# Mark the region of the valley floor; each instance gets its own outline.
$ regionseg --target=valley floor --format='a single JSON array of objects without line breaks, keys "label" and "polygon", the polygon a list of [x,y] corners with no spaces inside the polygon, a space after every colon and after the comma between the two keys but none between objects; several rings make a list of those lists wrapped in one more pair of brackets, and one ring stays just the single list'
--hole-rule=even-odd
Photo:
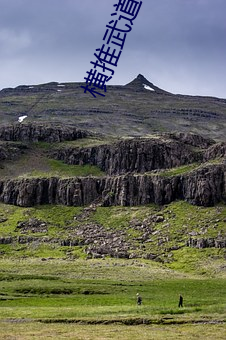
[{"label": "valley floor", "polygon": [[[100,259],[82,260],[51,259],[29,258],[1,258],[0,263],[1,272],[0,277],[0,322],[1,330],[0,339],[86,339],[98,340],[117,339],[194,339],[224,339],[226,334],[226,293],[225,288],[226,282],[225,278],[211,278],[207,276],[175,271],[168,268],[161,264],[146,260]],[[136,292],[141,294],[143,301],[142,306],[136,306]],[[178,297],[181,293],[184,298],[184,308],[178,308]]]}]

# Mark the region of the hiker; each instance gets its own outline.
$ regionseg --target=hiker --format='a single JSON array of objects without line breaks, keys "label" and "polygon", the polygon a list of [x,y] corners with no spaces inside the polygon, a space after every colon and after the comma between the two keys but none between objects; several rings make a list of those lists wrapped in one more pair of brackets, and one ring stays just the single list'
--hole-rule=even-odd
[{"label": "hiker", "polygon": [[179,302],[178,307],[180,307],[178,308],[183,307],[183,298],[181,294],[179,296]]},{"label": "hiker", "polygon": [[137,305],[141,305],[142,303],[142,298],[138,292],[137,294]]}]

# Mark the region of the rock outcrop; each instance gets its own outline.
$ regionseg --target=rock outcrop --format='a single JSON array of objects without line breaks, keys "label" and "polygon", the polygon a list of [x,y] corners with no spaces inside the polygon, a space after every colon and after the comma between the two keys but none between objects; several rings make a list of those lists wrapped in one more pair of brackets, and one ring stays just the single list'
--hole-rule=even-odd
[{"label": "rock outcrop", "polygon": [[140,139],[120,141],[111,145],[103,145],[84,148],[62,148],[55,151],[51,156],[56,159],[61,160],[68,164],[81,164],[79,165],[87,164],[96,165],[109,175],[119,175],[133,172],[142,173],[158,169],[162,169],[171,168],[199,161],[202,159],[202,153],[198,151],[194,152],[192,148],[181,142],[168,139],[159,139],[154,138],[150,139]]},{"label": "rock outcrop", "polygon": [[[49,178],[39,178],[9,179],[0,181],[0,201],[9,204],[24,206],[32,206],[38,204],[60,204],[74,206],[81,206],[90,204],[95,201],[101,201],[104,206],[114,205],[133,206],[148,204],[152,202],[162,205],[177,199],[182,199],[197,205],[210,206],[226,198],[226,165],[223,161],[219,164],[200,166],[194,170],[187,173],[175,176],[162,176],[160,170],[167,169],[202,161],[225,156],[225,144],[213,144],[212,140],[191,134],[179,134],[158,136],[152,138],[123,140],[116,143],[82,148],[64,147],[55,149],[50,156],[69,164],[76,164],[80,165],[87,164],[95,165],[107,173],[107,177],[78,177],[64,179],[55,177]],[[60,142],[60,141],[86,137],[88,133],[68,127],[59,128],[25,124],[18,124],[6,129],[0,128],[0,139],[9,140]],[[0,161],[9,158],[10,154],[17,153],[25,145],[21,144],[4,142],[0,148]]]},{"label": "rock outcrop", "polygon": [[144,91],[146,91],[144,87],[144,84],[152,89],[150,92],[155,94],[172,95],[171,93],[164,90],[156,86],[152,83],[147,80],[143,75],[139,74],[134,80],[124,86],[124,88],[129,89],[131,89],[137,92]]},{"label": "rock outcrop", "polygon": [[221,158],[226,156],[226,143],[221,142],[213,145],[207,149],[204,153],[204,161],[207,161],[216,158]]},{"label": "rock outcrop", "polygon": [[191,133],[185,133],[178,132],[174,133],[166,133],[162,135],[168,136],[171,139],[179,141],[182,143],[186,144],[203,149],[206,149],[212,145],[216,143],[215,142],[214,140],[210,138],[204,137],[203,136]]},{"label": "rock outcrop", "polygon": [[153,202],[162,205],[177,199],[183,199],[193,204],[207,206],[213,205],[226,197],[226,165],[221,164],[217,165],[211,165],[195,170],[188,174],[181,175],[170,177],[162,177],[158,175],[140,175],[132,174],[117,176],[109,176],[101,178],[93,177],[82,178],[82,177],[64,179],[56,178],[43,178],[23,179],[0,181],[0,202],[22,206],[32,206],[38,204],[60,204],[72,206],[81,206],[90,204],[97,200],[102,200],[102,204],[106,206],[115,205],[129,206],[147,204]]},{"label": "rock outcrop", "polygon": [[22,144],[2,143],[0,145],[0,161],[7,160],[13,160],[17,158],[21,153],[24,153],[27,148],[27,146]]},{"label": "rock outcrop", "polygon": [[17,124],[5,126],[0,127],[0,140],[6,141],[39,142],[37,141],[54,142],[60,142],[70,140],[75,140],[80,138],[84,138],[92,134],[86,131],[79,130],[73,126],[58,126],[50,125],[52,126],[37,124],[28,124],[22,123],[24,124]]},{"label": "rock outcrop", "polygon": [[226,239],[223,237],[219,237],[215,238],[202,238],[198,239],[190,238],[187,243],[186,245],[190,247],[202,249],[205,248],[215,247],[216,248],[226,248]]}]

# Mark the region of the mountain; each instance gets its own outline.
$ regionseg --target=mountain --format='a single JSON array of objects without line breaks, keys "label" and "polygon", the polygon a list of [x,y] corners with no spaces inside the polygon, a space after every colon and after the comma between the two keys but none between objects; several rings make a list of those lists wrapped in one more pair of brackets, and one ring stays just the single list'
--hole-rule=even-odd
[{"label": "mountain", "polygon": [[16,123],[20,117],[27,116],[23,122],[38,123],[52,123],[76,126],[80,129],[112,136],[130,137],[141,136],[148,136],[157,132],[191,132],[219,140],[225,140],[226,132],[226,99],[211,97],[180,95],[172,94],[158,87],[143,76],[139,74],[134,80],[124,86],[115,85],[107,87],[106,96],[94,98],[91,94],[83,92],[81,88],[82,83],[61,83],[53,82],[39,85],[19,86],[15,88],[4,89],[0,91],[0,124]]},{"label": "mountain", "polygon": [[156,86],[145,78],[143,75],[139,74],[134,80],[127,84],[125,86],[126,89],[129,89],[137,91],[143,91],[144,89],[147,90],[152,91],[158,94],[172,94]]},{"label": "mountain", "polygon": [[[217,98],[176,95],[163,90],[139,74],[134,80],[123,86],[108,86],[106,97],[93,97],[81,89],[81,83],[52,83],[38,85],[20,86],[14,89],[3,89],[0,93],[0,262],[0,296],[3,333],[9,336],[14,322],[16,332],[24,338],[26,328],[30,337],[38,323],[42,326],[38,334],[51,333],[55,339],[60,332],[59,325],[70,330],[70,334],[81,334],[84,325],[96,326],[97,336],[113,322],[117,327],[122,322],[126,327],[124,334],[128,338],[135,339],[142,328],[150,338],[152,327],[173,325],[174,333],[183,334],[181,327],[196,323],[214,324],[214,334],[210,328],[206,334],[221,335],[225,318],[225,299],[224,294],[226,271],[226,228],[226,100]],[[179,310],[176,297],[182,292],[186,307]],[[136,307],[136,292],[141,293],[145,305]],[[128,330],[133,324],[136,329],[136,335],[130,336]]]},{"label": "mountain", "polygon": [[143,258],[177,266],[179,257],[189,269],[190,254],[197,248],[210,248],[203,255],[206,263],[211,263],[209,271],[215,270],[221,272],[225,256],[226,178],[225,106],[226,100],[217,98],[188,96],[171,94],[139,75],[136,79],[124,86],[109,86],[105,98],[94,98],[82,92],[81,83],[52,83],[30,86],[20,86],[14,89],[5,89],[0,92],[0,112],[1,116],[0,137],[0,241],[2,256],[23,257],[27,254],[34,256],[54,257],[55,251],[79,257],[92,257]]}]

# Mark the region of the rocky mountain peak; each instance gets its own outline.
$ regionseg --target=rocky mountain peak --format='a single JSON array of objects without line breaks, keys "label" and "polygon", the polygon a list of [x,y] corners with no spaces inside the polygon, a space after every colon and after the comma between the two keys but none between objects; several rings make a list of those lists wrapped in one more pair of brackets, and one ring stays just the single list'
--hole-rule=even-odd
[{"label": "rocky mountain peak", "polygon": [[136,78],[129,83],[125,85],[126,88],[130,88],[137,91],[147,91],[147,90],[153,93],[164,94],[170,94],[170,93],[158,87],[145,78],[142,74],[139,74]]}]

